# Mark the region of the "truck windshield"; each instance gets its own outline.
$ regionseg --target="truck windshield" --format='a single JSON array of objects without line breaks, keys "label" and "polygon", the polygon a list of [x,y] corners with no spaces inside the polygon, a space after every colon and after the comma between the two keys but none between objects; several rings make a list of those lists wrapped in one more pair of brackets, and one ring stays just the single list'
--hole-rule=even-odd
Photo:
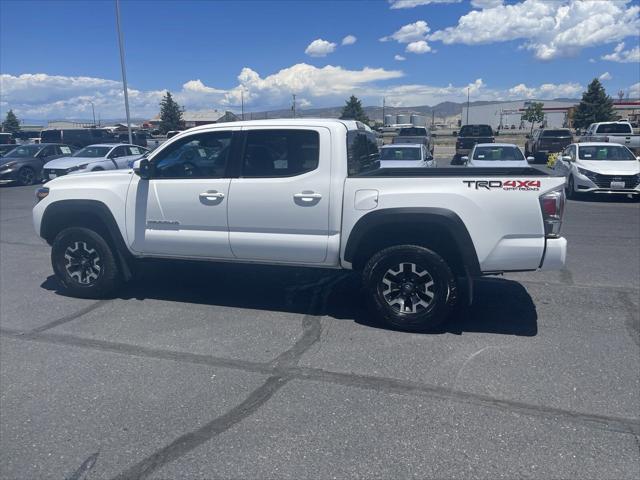
[{"label": "truck windshield", "polygon": [[596,133],[601,134],[610,134],[608,133],[617,134],[631,134],[632,132],[630,125],[623,123],[613,123],[609,124],[603,124],[598,126]]},{"label": "truck windshield", "polygon": [[541,133],[543,137],[571,137],[571,132],[568,130],[545,130]]},{"label": "truck windshield", "polygon": [[417,127],[413,127],[415,128],[401,128],[399,132],[399,136],[427,136],[427,132],[425,128]]},{"label": "truck windshield", "polygon": [[21,146],[15,148],[9,152],[7,152],[6,157],[16,158],[20,158],[33,157],[37,154],[42,147],[39,145],[27,145]]},{"label": "truck windshield", "polygon": [[96,158],[101,157],[105,157],[109,151],[112,147],[89,146],[80,150],[73,155],[75,157]]},{"label": "truck windshield", "polygon": [[579,146],[579,159],[590,161],[602,160],[607,161],[635,161],[635,158],[630,150],[623,146],[609,145],[603,146],[597,145],[599,146]]},{"label": "truck windshield", "polygon": [[473,157],[474,160],[489,161],[507,161],[524,160],[524,157],[519,148],[510,146],[497,146],[495,147],[480,147],[476,148]]},{"label": "truck windshield", "polygon": [[380,149],[380,160],[421,160],[421,148],[417,147],[384,147]]},{"label": "truck windshield", "polygon": [[459,135],[461,137],[489,137],[493,136],[492,128],[488,125],[466,125],[461,128]]}]

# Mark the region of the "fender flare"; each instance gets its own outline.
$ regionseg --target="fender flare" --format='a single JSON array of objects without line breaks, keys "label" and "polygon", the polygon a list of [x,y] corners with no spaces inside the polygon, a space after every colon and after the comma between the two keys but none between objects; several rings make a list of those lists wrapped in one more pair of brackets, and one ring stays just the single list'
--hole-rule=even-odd
[{"label": "fender flare", "polygon": [[[40,227],[40,236],[51,244],[61,224],[65,225],[64,217],[70,217],[76,219],[89,215],[97,217],[105,228],[109,236],[106,240],[111,243],[123,275],[126,281],[132,277],[131,265],[134,259],[127,247],[113,214],[104,203],[96,200],[59,200],[47,205],[43,214]],[[76,226],[82,226],[82,221],[77,221],[71,222]]]},{"label": "fender flare", "polygon": [[402,208],[392,208],[376,210],[366,214],[357,221],[350,233],[344,252],[344,261],[353,262],[361,245],[366,243],[368,234],[374,230],[383,226],[388,226],[399,223],[412,225],[425,224],[434,225],[450,233],[456,245],[457,249],[461,252],[463,265],[469,276],[480,276],[481,272],[476,250],[470,235],[464,223],[456,213],[448,209],[432,207],[406,207]]}]

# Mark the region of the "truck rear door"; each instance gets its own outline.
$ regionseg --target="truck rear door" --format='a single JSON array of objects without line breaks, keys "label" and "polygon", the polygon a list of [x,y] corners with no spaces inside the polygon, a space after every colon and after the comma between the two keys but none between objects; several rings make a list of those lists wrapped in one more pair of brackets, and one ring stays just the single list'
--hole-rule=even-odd
[{"label": "truck rear door", "polygon": [[239,178],[232,178],[229,193],[228,215],[231,250],[237,259],[276,262],[307,263],[322,263],[326,260],[329,237],[329,211],[331,155],[331,134],[326,127],[290,127],[282,128],[266,127],[243,127],[244,145],[241,155]]}]

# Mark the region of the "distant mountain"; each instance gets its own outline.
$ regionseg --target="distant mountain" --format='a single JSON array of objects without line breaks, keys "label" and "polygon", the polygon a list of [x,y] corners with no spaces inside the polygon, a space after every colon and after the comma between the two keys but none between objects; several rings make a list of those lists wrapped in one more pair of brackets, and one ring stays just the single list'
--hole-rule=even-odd
[{"label": "distant mountain", "polygon": [[[433,106],[423,105],[424,106],[392,107],[388,106],[384,108],[384,113],[393,115],[402,114],[416,114],[425,116],[429,119],[433,114],[437,118],[445,118],[460,115],[467,102],[459,102],[461,103],[446,101]],[[341,115],[342,107],[328,107],[324,108],[314,108],[297,110],[296,116],[301,117],[337,118]],[[291,109],[283,109],[281,110],[245,113],[245,119],[284,118],[289,118],[293,115]],[[368,117],[373,120],[382,121],[383,119],[383,110],[381,106],[368,106],[363,108]],[[475,101],[470,103],[471,106],[505,103],[503,101]],[[553,100],[572,101],[578,102],[580,100],[570,99],[555,99]]]}]

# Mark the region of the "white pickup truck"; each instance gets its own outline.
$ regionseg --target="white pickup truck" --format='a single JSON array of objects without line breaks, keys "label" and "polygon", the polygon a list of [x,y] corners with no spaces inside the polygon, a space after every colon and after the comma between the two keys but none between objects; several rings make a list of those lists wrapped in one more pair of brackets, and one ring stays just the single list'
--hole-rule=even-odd
[{"label": "white pickup truck", "polygon": [[619,121],[615,122],[606,122],[592,123],[585,132],[583,136],[580,137],[579,142],[603,142],[618,143],[624,145],[637,155],[640,155],[640,135],[633,133],[633,128],[629,122]]},{"label": "white pickup truck", "polygon": [[531,168],[423,169],[380,169],[375,134],[360,122],[323,119],[284,119],[209,125],[185,130],[134,164],[134,169],[99,172],[57,178],[38,190],[33,215],[36,232],[52,246],[52,269],[68,294],[81,297],[110,296],[119,284],[131,278],[139,258],[241,262],[357,270],[362,273],[365,291],[376,314],[393,327],[411,330],[430,328],[443,321],[462,290],[470,302],[474,277],[503,272],[563,268],[567,241],[559,236],[564,204],[564,177],[553,177]]}]

